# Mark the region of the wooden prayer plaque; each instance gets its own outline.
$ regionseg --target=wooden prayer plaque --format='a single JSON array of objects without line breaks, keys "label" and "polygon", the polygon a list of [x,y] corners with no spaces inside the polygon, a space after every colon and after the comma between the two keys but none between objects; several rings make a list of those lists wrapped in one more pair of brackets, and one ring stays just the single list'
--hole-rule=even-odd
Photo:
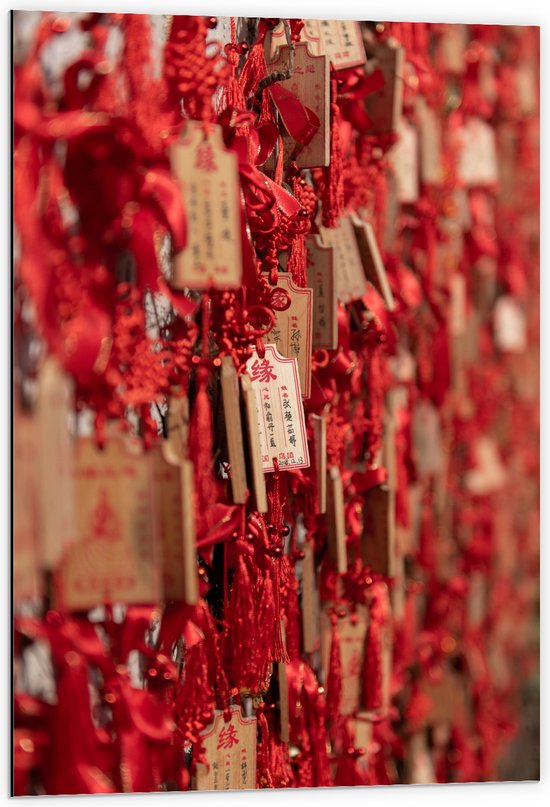
[{"label": "wooden prayer plaque", "polygon": [[[316,56],[311,54],[306,43],[299,42],[295,45],[293,74],[289,79],[277,83],[279,87],[294,94],[304,106],[312,110],[320,122],[318,130],[307,145],[302,146],[288,134],[283,136],[285,155],[287,160],[296,148],[296,163],[301,168],[328,167],[330,158],[330,82],[329,61],[327,57],[322,55]],[[289,45],[282,45],[278,50],[274,60],[268,64],[269,71],[282,71],[289,63]]]},{"label": "wooden prayer plaque", "polygon": [[312,349],[335,349],[338,345],[337,314],[337,301],[334,272],[334,247],[324,246],[319,236],[310,234],[306,239],[307,253],[307,265],[308,285],[313,289],[313,300]]},{"label": "wooden prayer plaque", "polygon": [[240,706],[232,706],[230,720],[226,724],[222,711],[216,711],[212,726],[201,737],[204,744],[209,765],[197,764],[193,783],[195,790],[235,790],[256,788],[256,771],[257,721],[255,717],[243,718]]},{"label": "wooden prayer plaque", "polygon": [[311,395],[312,319],[312,308],[313,292],[311,288],[300,288],[295,285],[290,274],[281,272],[278,276],[277,287],[284,289],[289,296],[291,302],[289,308],[283,311],[275,311],[276,321],[275,326],[264,338],[265,343],[274,345],[282,356],[297,360],[301,391],[302,397],[307,398]]},{"label": "wooden prayer plaque", "polygon": [[76,441],[75,464],[75,511],[77,542],[66,551],[60,563],[56,583],[57,606],[70,611],[88,610],[100,604],[119,602],[130,604],[158,603],[160,597],[161,573],[158,540],[158,525],[153,493],[153,468],[150,455],[144,453],[141,446],[122,439],[110,439],[103,450],[98,449],[94,441],[85,437]]},{"label": "wooden prayer plaque", "polygon": [[221,380],[224,414],[230,465],[231,463],[231,484],[234,503],[242,504],[246,502],[248,490],[247,488],[242,427],[240,409],[240,400],[238,379],[233,360],[230,356],[224,356],[221,361]]},{"label": "wooden prayer plaque", "polygon": [[207,128],[199,122],[188,120],[181,140],[170,147],[170,160],[171,168],[181,186],[185,209],[188,218],[187,245],[175,257],[172,285],[177,289],[240,288],[242,279],[241,231],[238,168],[236,155],[224,147],[220,125],[209,124]]}]

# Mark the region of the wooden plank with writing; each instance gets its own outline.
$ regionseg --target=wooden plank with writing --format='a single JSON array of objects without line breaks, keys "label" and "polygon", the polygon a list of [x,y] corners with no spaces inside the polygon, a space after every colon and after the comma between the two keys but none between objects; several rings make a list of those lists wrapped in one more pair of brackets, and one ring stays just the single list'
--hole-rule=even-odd
[{"label": "wooden plank with writing", "polygon": [[391,576],[393,572],[393,565],[394,549],[391,537],[392,532],[390,522],[391,497],[388,485],[378,485],[369,489],[365,494],[363,514],[364,522],[364,528],[361,540],[361,554],[364,565],[368,567],[373,571],[382,575]]},{"label": "wooden plank with writing", "polygon": [[110,439],[101,451],[92,439],[81,438],[76,441],[75,461],[76,531],[79,540],[67,550],[61,560],[56,577],[55,595],[57,606],[70,611],[87,610],[103,603],[122,602],[128,604],[157,603],[160,598],[161,568],[159,554],[158,525],[153,493],[153,468],[150,455],[144,452],[140,444],[120,439]]},{"label": "wooden plank with writing", "polygon": [[273,472],[274,468],[273,460],[277,459],[280,470],[306,468],[310,465],[304,410],[301,396],[297,360],[281,356],[273,344],[266,344],[264,357],[260,358],[255,350],[247,363],[247,370],[255,397],[256,420],[251,419],[249,427],[254,428],[259,436],[260,443],[261,465],[264,472]]},{"label": "wooden plank with writing", "polygon": [[162,570],[163,590],[165,599],[183,601],[191,605],[197,603],[199,598],[196,556],[196,536],[194,512],[193,477],[193,466],[191,460],[181,460],[176,463],[167,460],[162,446],[155,446],[152,451],[154,490],[159,521],[159,532],[162,549]]},{"label": "wooden plank with writing", "polygon": [[352,220],[365,275],[382,297],[388,310],[395,310],[395,301],[381,256],[376,237],[371,223],[363,221],[354,214]]},{"label": "wooden plank with writing", "polygon": [[[312,288],[301,288],[295,285],[290,274],[281,272],[278,274],[277,287],[283,289],[288,295],[290,299],[290,306],[285,310],[275,310],[275,324],[271,331],[263,338],[266,343],[275,345],[279,353],[283,356],[297,360],[301,391],[303,398],[310,398],[311,390],[312,327],[312,314],[313,292]],[[268,277],[267,272],[264,276]]]},{"label": "wooden plank with writing", "polygon": [[343,216],[338,227],[331,229],[320,227],[321,238],[324,245],[334,247],[334,268],[337,299],[344,304],[360,299],[366,293],[366,279],[354,229],[350,216]]},{"label": "wooden plank with writing", "polygon": [[221,382],[224,414],[230,465],[231,463],[231,484],[234,503],[242,504],[246,502],[248,492],[246,480],[242,426],[241,420],[239,387],[237,373],[233,360],[230,356],[224,356],[221,361]]},{"label": "wooden plank with writing", "polygon": [[44,570],[51,571],[55,569],[62,554],[74,541],[78,534],[75,530],[74,494],[74,464],[73,443],[70,428],[73,411],[74,390],[72,380],[63,372],[57,359],[49,355],[39,371],[36,416],[38,421],[39,517],[41,564]]},{"label": "wooden plank with writing", "polygon": [[[328,57],[321,55],[312,55],[309,51],[307,43],[299,42],[295,44],[293,73],[290,78],[277,84],[281,87],[293,93],[304,106],[312,110],[320,121],[320,127],[307,145],[302,146],[289,135],[283,135],[284,153],[288,159],[297,147],[296,162],[299,168],[325,167],[329,165],[330,157],[330,74]],[[268,65],[269,72],[282,71],[289,63],[289,48],[287,44],[278,48],[276,56]]]},{"label": "wooden plank with writing", "polygon": [[186,215],[188,219],[187,244],[175,257],[172,285],[177,289],[190,288],[198,289],[215,288],[239,288],[242,280],[241,234],[238,165],[236,155],[224,147],[221,126],[210,124],[207,132],[200,122],[188,120],[180,140],[170,146],[170,160],[171,168],[181,186]]},{"label": "wooden plank with writing", "polygon": [[332,465],[329,469],[328,496],[328,516],[329,550],[333,564],[339,574],[346,574],[347,568],[346,533],[345,529],[344,506],[343,483],[339,468]]},{"label": "wooden plank with writing", "polygon": [[334,253],[334,247],[324,246],[319,235],[308,235],[306,239],[307,255],[307,268],[308,284],[313,291],[312,349],[336,349],[338,344],[337,317],[337,300],[335,284]]},{"label": "wooden plank with writing", "polygon": [[372,123],[370,130],[380,133],[396,132],[400,123],[402,111],[403,88],[404,50],[394,40],[388,39],[385,43],[375,43],[373,65],[381,70],[384,78],[384,85],[377,91],[366,97],[366,104],[367,112]]},{"label": "wooden plank with writing", "polygon": [[262,513],[268,512],[267,497],[265,481],[262,464],[262,457],[258,427],[256,393],[252,386],[250,378],[246,373],[240,376],[246,418],[248,443],[252,480],[256,509]]},{"label": "wooden plank with writing", "polygon": [[[366,58],[360,27],[358,21],[348,20],[304,20],[304,26],[300,34],[300,40],[307,43],[311,53],[315,55],[327,55],[334,70],[343,70],[365,64]],[[273,31],[268,33],[270,58],[274,58],[277,48],[287,43],[283,24],[279,23]]]},{"label": "wooden plank with writing", "polygon": [[14,395],[13,420],[13,598],[16,605],[24,601],[39,598],[43,592],[43,579],[40,568],[39,533],[39,469],[37,461],[39,433],[37,417],[23,410],[16,401]]},{"label": "wooden plank with writing", "polygon": [[240,706],[232,706],[230,720],[225,723],[223,711],[216,711],[212,725],[202,735],[201,739],[204,745],[208,766],[198,762],[193,780],[193,787],[197,790],[236,790],[256,788],[257,722],[256,717],[243,717]]}]

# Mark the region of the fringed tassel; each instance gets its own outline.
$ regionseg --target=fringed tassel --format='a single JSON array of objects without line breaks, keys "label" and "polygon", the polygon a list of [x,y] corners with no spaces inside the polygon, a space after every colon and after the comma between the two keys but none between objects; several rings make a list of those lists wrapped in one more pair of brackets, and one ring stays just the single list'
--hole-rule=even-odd
[{"label": "fringed tassel", "polygon": [[324,169],[325,179],[322,203],[322,220],[325,227],[333,228],[337,226],[343,211],[344,201],[343,157],[341,148],[340,135],[341,115],[337,100],[337,82],[333,79],[331,83],[331,103],[330,162],[328,168]]},{"label": "fringed tassel", "polygon": [[266,717],[264,711],[264,704],[261,704],[257,714],[257,719],[259,731],[259,740],[257,748],[257,788],[261,789],[274,787],[271,773],[269,746],[269,729]]},{"label": "fringed tassel", "polygon": [[338,758],[334,780],[334,786],[360,786],[368,784],[368,780],[367,773],[362,771],[358,764],[358,751],[354,748],[353,738],[346,726],[344,730],[344,746],[342,755]]}]

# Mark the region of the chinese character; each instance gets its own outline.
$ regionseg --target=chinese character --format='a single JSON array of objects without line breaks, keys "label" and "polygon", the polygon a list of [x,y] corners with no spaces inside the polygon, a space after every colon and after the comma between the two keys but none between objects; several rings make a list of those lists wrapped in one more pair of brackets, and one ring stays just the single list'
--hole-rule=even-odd
[{"label": "chinese character", "polygon": [[197,148],[195,168],[202,171],[209,172],[215,171],[217,167],[215,161],[214,153],[210,143],[203,143]]},{"label": "chinese character", "polygon": [[258,380],[262,383],[267,383],[271,380],[276,380],[277,376],[273,373],[273,366],[266,357],[262,361],[256,360],[251,367],[251,381],[256,381]]},{"label": "chinese character", "polygon": [[221,730],[219,736],[217,747],[217,749],[230,749],[234,744],[238,744],[238,739],[235,726],[231,724],[227,725],[229,726],[224,726]]}]

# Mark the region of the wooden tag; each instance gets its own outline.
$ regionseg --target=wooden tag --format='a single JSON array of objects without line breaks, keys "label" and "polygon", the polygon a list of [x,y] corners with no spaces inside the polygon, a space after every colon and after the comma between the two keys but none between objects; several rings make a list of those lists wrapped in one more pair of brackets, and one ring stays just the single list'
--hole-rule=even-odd
[{"label": "wooden tag", "polygon": [[187,396],[180,396],[172,393],[168,401],[167,424],[167,438],[162,444],[162,448],[166,461],[175,464],[188,456],[189,412],[189,401]]},{"label": "wooden tag", "polygon": [[39,451],[38,458],[40,499],[39,504],[39,524],[42,567],[47,571],[53,571],[65,549],[73,543],[78,534],[75,529],[74,500],[74,465],[73,442],[70,430],[71,419],[73,415],[73,383],[69,376],[63,372],[56,358],[49,355],[39,372],[36,412],[39,432]]},{"label": "wooden tag", "polygon": [[527,347],[527,323],[524,309],[519,301],[513,295],[502,295],[497,300],[494,307],[493,316],[495,344],[502,352],[523,354]]},{"label": "wooden tag", "polygon": [[496,138],[494,128],[481,118],[471,117],[464,124],[460,133],[460,149],[458,165],[458,174],[461,181],[467,186],[490,186],[498,184],[498,163],[496,147]]},{"label": "wooden tag", "polygon": [[463,723],[466,714],[465,683],[463,675],[444,666],[442,673],[442,678],[434,683],[427,677],[422,680],[421,689],[424,694],[428,695],[432,702],[432,707],[426,721],[430,725],[441,723]]},{"label": "wooden tag", "polygon": [[256,788],[256,771],[257,721],[255,717],[247,718],[242,716],[240,706],[231,706],[231,719],[226,724],[222,711],[216,711],[212,726],[200,737],[204,745],[208,766],[201,763],[197,764],[193,784],[195,790],[235,790]]},{"label": "wooden tag", "polygon": [[[330,106],[329,61],[327,57],[322,55],[316,56],[311,54],[306,43],[299,42],[295,46],[293,74],[290,78],[279,83],[280,87],[289,90],[307,107],[313,111],[320,121],[319,129],[307,145],[301,146],[289,135],[283,135],[284,149],[287,161],[295,149],[298,149],[295,160],[299,168],[325,167],[329,165],[330,157]],[[279,48],[275,57],[268,65],[269,72],[282,71],[289,63],[289,47],[284,45]]]},{"label": "wooden tag", "polygon": [[361,552],[363,563],[375,572],[387,576],[393,576],[393,561],[394,551],[390,521],[390,491],[386,485],[379,485],[368,490],[365,495],[365,501],[363,513],[364,523],[364,530],[361,541]]},{"label": "wooden tag", "polygon": [[385,82],[380,90],[367,96],[366,101],[367,112],[372,122],[371,129],[379,133],[396,132],[400,123],[402,110],[403,87],[404,50],[394,40],[390,39],[383,43],[376,43],[374,51],[375,60],[372,67],[381,69]]},{"label": "wooden tag", "polygon": [[15,604],[42,596],[42,578],[39,561],[40,557],[39,544],[39,466],[36,460],[39,455],[38,440],[38,422],[36,417],[23,411],[16,401],[14,395],[13,420],[13,599]]},{"label": "wooden tag", "polygon": [[427,742],[426,731],[418,731],[411,735],[409,742],[406,756],[407,780],[409,784],[432,784],[437,781],[434,767],[434,763]]},{"label": "wooden tag", "polygon": [[422,182],[431,185],[438,185],[442,183],[443,179],[442,148],[442,132],[441,121],[436,112],[435,108],[428,105],[424,97],[419,95],[416,100],[415,110],[420,132],[419,144],[420,174]]},{"label": "wooden tag", "polygon": [[196,556],[196,536],[194,510],[194,474],[192,461],[183,458],[177,462],[168,462],[162,446],[155,446],[152,451],[154,487],[159,523],[159,532],[162,549],[162,574],[164,598],[170,600],[180,600],[192,605],[197,603],[199,598],[198,579]]},{"label": "wooden tag", "polygon": [[454,24],[441,24],[442,33],[439,44],[439,58],[442,63],[442,67],[446,72],[457,75],[463,74],[466,69],[465,51],[468,43],[468,30],[465,24],[452,23]]},{"label": "wooden tag", "polygon": [[336,349],[338,345],[337,316],[337,302],[334,273],[334,247],[324,246],[319,236],[310,234],[306,239],[307,253],[307,267],[308,283],[313,291],[313,300],[312,349]]},{"label": "wooden tag", "polygon": [[326,418],[322,415],[320,416],[313,414],[311,416],[313,425],[314,439],[314,445],[316,468],[317,490],[318,494],[317,511],[320,515],[326,513],[327,505],[327,453],[326,430]]},{"label": "wooden tag", "polygon": [[264,472],[273,472],[273,459],[277,458],[280,470],[306,468],[310,465],[303,405],[300,392],[300,383],[296,359],[286,358],[280,355],[274,345],[268,344],[265,348],[265,356],[261,360],[255,351],[247,362],[247,370],[255,396],[256,414],[256,424],[251,426],[259,433],[260,441],[261,464]]},{"label": "wooden tag", "polygon": [[[327,55],[334,70],[342,70],[358,66],[366,63],[366,57],[359,22],[351,20],[304,20],[304,26],[300,35],[300,40],[308,44],[310,52],[315,55]],[[287,43],[283,26],[281,22],[271,33],[270,42],[270,49],[272,59],[278,47]]]},{"label": "wooden tag", "polygon": [[175,256],[172,284],[176,289],[191,288],[197,289],[216,288],[240,288],[242,279],[241,233],[238,167],[236,155],[224,147],[220,125],[209,124],[207,133],[201,123],[189,120],[186,125],[181,140],[170,147],[170,162],[172,170],[181,185],[184,204],[188,222],[186,247]]},{"label": "wooden tag", "polygon": [[103,450],[99,450],[92,439],[80,438],[76,443],[75,460],[76,530],[79,540],[67,550],[59,565],[56,592],[58,607],[69,610],[87,610],[103,603],[123,602],[127,604],[156,603],[160,597],[160,559],[158,555],[158,531],[154,507],[152,462],[149,454],[144,454],[139,443],[134,450],[129,440],[110,439]]},{"label": "wooden tag", "polygon": [[418,133],[416,128],[403,118],[399,124],[397,141],[389,151],[388,157],[396,178],[398,201],[403,204],[412,204],[416,202],[419,196]]},{"label": "wooden tag", "polygon": [[359,251],[362,261],[365,275],[382,297],[388,310],[395,310],[395,301],[390,287],[385,268],[383,264],[375,234],[371,223],[360,220],[357,216],[353,214],[352,221],[356,236]]},{"label": "wooden tag", "polygon": [[366,280],[362,262],[352,222],[348,215],[341,218],[339,226],[334,229],[330,229],[319,227],[323,244],[334,248],[334,269],[337,299],[344,304],[360,299],[366,292]]},{"label": "wooden tag", "polygon": [[319,650],[320,644],[319,597],[316,582],[314,551],[314,547],[311,541],[306,540],[302,547],[304,554],[302,562],[301,599],[302,613],[303,645],[304,653],[313,653]]},{"label": "wooden tag", "polygon": [[328,509],[329,550],[332,561],[339,574],[345,574],[347,569],[346,533],[345,528],[344,507],[343,484],[339,469],[332,465],[329,469],[328,500]]},{"label": "wooden tag", "polygon": [[[355,714],[360,706],[362,671],[365,641],[368,625],[368,606],[358,604],[355,613],[339,618],[337,628],[339,635],[342,678],[342,688],[340,704],[340,713],[345,716]],[[326,682],[329,666],[331,642],[331,623],[328,611],[331,604],[327,603],[321,612],[321,663],[323,674],[323,681]]]},{"label": "wooden tag", "polygon": [[313,292],[311,288],[301,288],[296,286],[288,273],[280,272],[278,276],[277,287],[285,290],[291,300],[289,308],[283,311],[275,310],[276,322],[274,327],[264,338],[265,342],[275,345],[279,353],[283,356],[297,360],[302,396],[307,399],[311,393],[312,324],[312,310]]},{"label": "wooden tag", "polygon": [[437,475],[442,472],[444,465],[444,452],[441,428],[440,411],[427,399],[419,399],[414,406],[412,417],[411,429],[415,454],[414,458],[419,480],[423,480]]},{"label": "wooden tag", "polygon": [[249,455],[256,508],[261,513],[268,512],[267,497],[262,461],[262,450],[258,428],[258,420],[256,392],[248,375],[244,374],[240,377],[246,417]]},{"label": "wooden tag", "polygon": [[229,456],[231,467],[231,483],[234,503],[242,504],[246,502],[248,491],[247,487],[240,405],[239,387],[236,369],[231,356],[224,356],[221,361],[221,382],[225,423]]}]

